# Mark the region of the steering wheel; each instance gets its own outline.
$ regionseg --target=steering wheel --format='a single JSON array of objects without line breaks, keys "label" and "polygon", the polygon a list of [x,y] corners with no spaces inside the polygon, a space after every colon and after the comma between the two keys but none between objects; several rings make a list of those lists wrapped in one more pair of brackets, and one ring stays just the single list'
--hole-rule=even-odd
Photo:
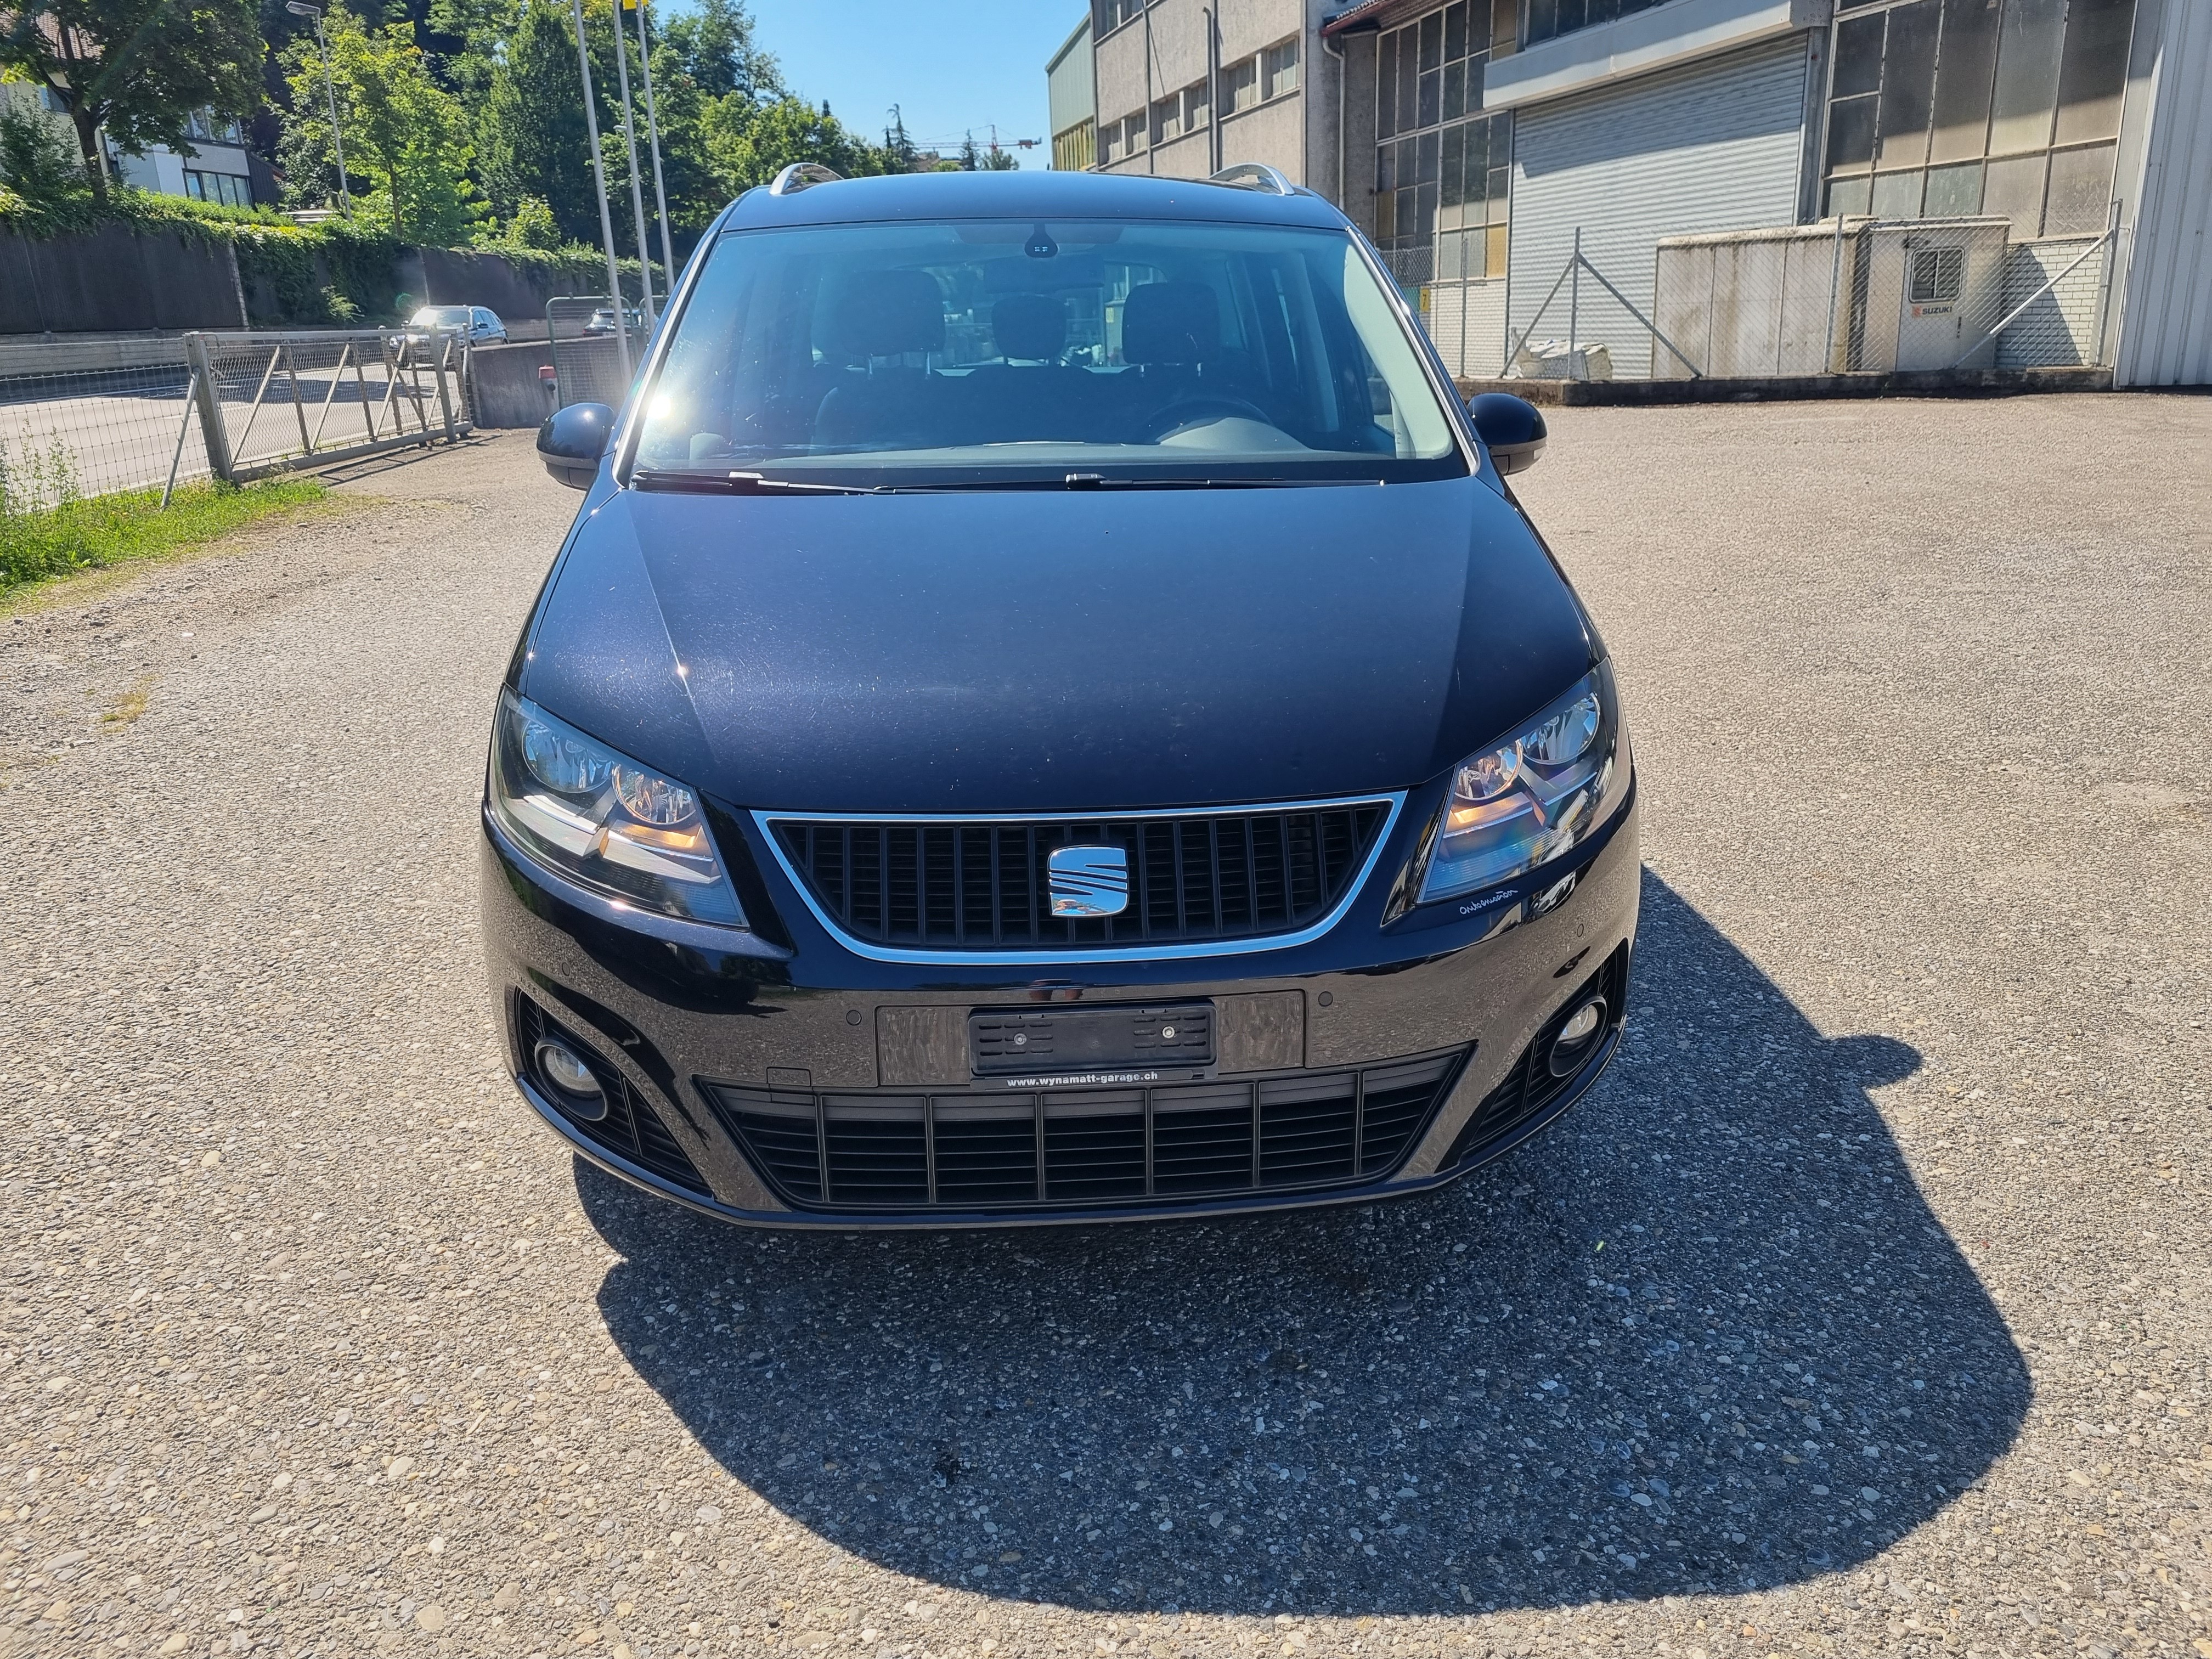
[{"label": "steering wheel", "polygon": [[1244,398],[1225,395],[1200,395],[1176,399],[1156,411],[1141,428],[1141,441],[1156,443],[1180,430],[1204,422],[1205,419],[1233,416],[1248,418],[1271,428],[1278,424],[1261,409]]}]

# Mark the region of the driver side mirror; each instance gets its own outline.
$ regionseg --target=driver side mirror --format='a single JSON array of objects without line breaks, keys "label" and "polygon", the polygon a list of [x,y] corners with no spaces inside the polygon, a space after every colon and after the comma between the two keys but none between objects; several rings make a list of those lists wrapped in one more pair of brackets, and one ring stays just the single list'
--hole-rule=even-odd
[{"label": "driver side mirror", "polygon": [[1509,394],[1487,392],[1471,399],[1468,406],[1473,424],[1501,476],[1510,476],[1531,467],[1543,451],[1548,433],[1541,413],[1528,401]]},{"label": "driver side mirror", "polygon": [[537,451],[548,473],[559,483],[578,489],[588,489],[595,478],[615,424],[616,412],[605,404],[580,402],[558,410],[542,424],[537,440]]}]

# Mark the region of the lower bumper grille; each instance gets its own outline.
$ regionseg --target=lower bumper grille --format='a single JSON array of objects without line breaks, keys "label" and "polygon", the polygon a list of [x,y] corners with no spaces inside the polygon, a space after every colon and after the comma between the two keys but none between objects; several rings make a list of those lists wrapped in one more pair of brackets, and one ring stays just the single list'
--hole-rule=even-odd
[{"label": "lower bumper grille", "polygon": [[590,1140],[663,1178],[703,1195],[711,1190],[649,1103],[617,1068],[605,1061],[593,1044],[554,1019],[531,997],[515,992],[512,996],[517,1057],[523,1074],[532,1079],[548,1099],[558,1103],[560,1092],[538,1074],[533,1051],[548,1037],[562,1042],[586,1062],[599,1084],[607,1109],[605,1117],[592,1122],[564,1112],[563,1120]]},{"label": "lower bumper grille", "polygon": [[704,1082],[703,1089],[763,1177],[784,1201],[804,1210],[929,1212],[1139,1204],[1323,1188],[1385,1178],[1405,1160],[1470,1052],[1462,1048],[1364,1068],[1153,1088],[1047,1090],[1028,1094],[787,1092]]},{"label": "lower bumper grille", "polygon": [[1605,998],[1606,1010],[1600,1040],[1590,1046],[1592,1058],[1603,1048],[1605,1038],[1625,1017],[1629,946],[1624,943],[1560,1007],[1476,1110],[1440,1167],[1449,1169],[1536,1119],[1573,1086],[1582,1073],[1579,1067],[1563,1076],[1555,1073],[1551,1065],[1554,1047],[1567,1020],[1595,994]]}]

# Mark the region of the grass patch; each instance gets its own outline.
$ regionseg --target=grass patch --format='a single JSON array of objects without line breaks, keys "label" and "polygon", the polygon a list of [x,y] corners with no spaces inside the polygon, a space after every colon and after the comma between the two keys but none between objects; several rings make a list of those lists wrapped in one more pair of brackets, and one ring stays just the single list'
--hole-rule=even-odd
[{"label": "grass patch", "polygon": [[144,714],[154,680],[152,674],[141,678],[129,689],[112,698],[106,709],[100,717],[101,725],[112,727],[132,725]]},{"label": "grass patch", "polygon": [[263,520],[321,502],[329,493],[319,479],[276,479],[238,487],[204,483],[179,488],[165,510],[158,489],[62,501],[53,506],[15,507],[0,495],[0,598],[40,581],[161,555],[216,540]]}]

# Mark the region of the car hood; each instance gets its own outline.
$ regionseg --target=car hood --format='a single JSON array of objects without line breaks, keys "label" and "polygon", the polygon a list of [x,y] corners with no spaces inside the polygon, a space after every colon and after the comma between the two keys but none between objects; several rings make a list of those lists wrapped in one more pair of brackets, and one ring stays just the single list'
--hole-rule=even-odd
[{"label": "car hood", "polygon": [[620,489],[604,495],[580,524],[530,629],[519,686],[524,696],[629,753],[737,806],[822,812],[1063,812],[1311,799],[1404,788],[1430,778],[1554,698],[1589,667],[1597,647],[1566,584],[1512,504],[1477,478],[1384,486],[734,498]]}]

